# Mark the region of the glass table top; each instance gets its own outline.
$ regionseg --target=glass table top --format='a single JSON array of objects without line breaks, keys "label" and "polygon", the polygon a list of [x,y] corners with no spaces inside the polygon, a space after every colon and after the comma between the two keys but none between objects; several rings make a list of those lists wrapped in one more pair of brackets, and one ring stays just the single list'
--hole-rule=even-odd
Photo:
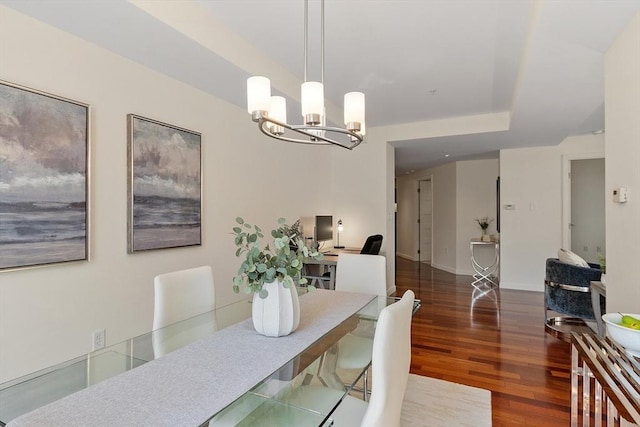
[{"label": "glass table top", "polygon": [[[330,414],[347,392],[355,393],[354,388],[371,362],[371,348],[376,321],[380,312],[386,305],[395,302],[396,298],[373,297],[372,301],[355,315],[349,318],[257,385],[211,419],[210,425],[251,425],[255,420],[276,419],[290,425],[309,425],[318,426],[331,425]],[[251,317],[251,300],[243,300],[104,348],[37,372],[0,384],[0,426],[30,411],[151,361],[158,352],[158,343],[162,341],[165,352],[174,350]],[[300,390],[307,391],[311,387],[320,387],[335,390],[335,401],[327,406],[319,406],[299,400]],[[347,354],[349,359],[360,358],[357,363],[343,363],[340,354]],[[420,307],[420,301],[414,302],[414,312]],[[353,356],[354,351],[362,354]]]}]

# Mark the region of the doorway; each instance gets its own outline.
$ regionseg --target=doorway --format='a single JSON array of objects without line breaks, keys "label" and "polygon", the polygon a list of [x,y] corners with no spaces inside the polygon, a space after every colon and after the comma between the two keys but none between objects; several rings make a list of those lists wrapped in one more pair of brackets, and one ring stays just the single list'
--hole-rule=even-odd
[{"label": "doorway", "polygon": [[420,179],[418,189],[419,212],[418,223],[418,238],[419,242],[418,247],[418,259],[420,262],[431,263],[432,259],[432,218],[433,208],[432,185],[431,179],[421,180]]},{"label": "doorway", "polygon": [[564,179],[568,181],[565,186],[566,190],[564,204],[566,210],[565,221],[566,233],[563,239],[563,246],[577,254],[590,263],[599,263],[600,257],[605,257],[605,163],[603,157],[591,158],[567,159],[566,165],[567,171]]}]

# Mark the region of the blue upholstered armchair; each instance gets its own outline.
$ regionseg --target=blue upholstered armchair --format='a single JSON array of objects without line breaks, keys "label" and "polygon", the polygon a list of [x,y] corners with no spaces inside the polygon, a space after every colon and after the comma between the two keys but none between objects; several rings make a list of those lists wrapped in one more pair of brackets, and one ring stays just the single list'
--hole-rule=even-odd
[{"label": "blue upholstered armchair", "polygon": [[[561,262],[556,258],[548,258],[546,262],[545,295],[545,328],[551,333],[561,339],[570,340],[570,332],[573,326],[585,325],[584,320],[596,321],[595,319],[590,290],[590,281],[600,281],[601,271],[597,264],[590,264],[589,268],[569,264]],[[605,299],[601,296],[600,301],[602,314],[604,313]],[[550,317],[550,311],[560,314],[561,316]]]}]

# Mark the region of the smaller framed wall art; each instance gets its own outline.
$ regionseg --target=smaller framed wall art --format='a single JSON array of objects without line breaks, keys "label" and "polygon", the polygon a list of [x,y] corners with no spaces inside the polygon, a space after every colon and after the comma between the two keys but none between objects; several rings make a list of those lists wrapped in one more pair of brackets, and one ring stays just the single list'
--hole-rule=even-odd
[{"label": "smaller framed wall art", "polygon": [[127,115],[128,127],[128,252],[131,253],[149,250],[201,245],[201,202],[202,194],[201,175],[201,134],[157,121],[135,115]]},{"label": "smaller framed wall art", "polygon": [[89,147],[89,123],[90,111],[88,105],[0,80],[0,270],[8,270],[89,259],[88,228],[89,187],[88,183]]}]

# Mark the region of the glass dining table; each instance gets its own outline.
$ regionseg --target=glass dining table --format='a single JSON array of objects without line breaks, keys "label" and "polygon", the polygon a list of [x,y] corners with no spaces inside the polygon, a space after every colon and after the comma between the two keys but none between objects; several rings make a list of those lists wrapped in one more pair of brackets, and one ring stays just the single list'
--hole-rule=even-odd
[{"label": "glass dining table", "polygon": [[[355,367],[340,365],[340,351],[354,351],[346,347],[346,341],[355,337],[363,342],[372,341],[377,319],[382,309],[398,299],[393,297],[371,297],[368,303],[353,315],[347,317],[265,378],[261,379],[227,406],[192,425],[211,426],[290,425],[301,426],[329,426],[333,424],[331,415],[347,394],[363,397],[363,390],[356,390],[371,361],[371,346],[363,345],[360,350],[365,352],[365,362]],[[251,300],[243,300],[127,340],[13,380],[0,385],[0,425],[4,425],[27,413],[140,367],[154,360],[154,340],[156,345],[159,337],[170,338],[170,345],[174,350],[186,347],[208,335],[218,333],[251,317]],[[294,398],[302,387],[324,387],[333,389],[333,400],[318,402],[299,402]],[[417,299],[414,303],[414,314],[421,304]]]}]

